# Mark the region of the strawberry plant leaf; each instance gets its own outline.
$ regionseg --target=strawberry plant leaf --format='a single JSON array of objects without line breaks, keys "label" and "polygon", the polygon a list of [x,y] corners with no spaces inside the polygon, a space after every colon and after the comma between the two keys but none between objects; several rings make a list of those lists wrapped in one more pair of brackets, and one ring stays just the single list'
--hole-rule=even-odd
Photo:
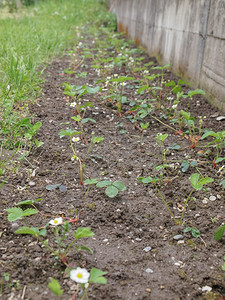
[{"label": "strawberry plant leaf", "polygon": [[17,207],[12,207],[14,208],[9,208],[5,210],[9,213],[8,216],[8,221],[12,222],[17,220],[23,217],[23,210],[21,208]]},{"label": "strawberry plant leaf", "polygon": [[106,195],[111,198],[112,198],[116,197],[119,191],[117,188],[111,185],[107,187],[105,191]]},{"label": "strawberry plant leaf", "polygon": [[224,236],[225,229],[225,225],[220,226],[219,229],[218,227],[214,233],[214,239],[218,241],[222,240],[223,234]]},{"label": "strawberry plant leaf", "polygon": [[55,278],[50,278],[51,280],[49,284],[48,285],[49,289],[57,296],[59,296],[63,294],[63,289],[61,289],[61,287],[58,281],[59,280],[53,279]]},{"label": "strawberry plant leaf", "polygon": [[77,240],[83,238],[94,236],[94,234],[91,230],[90,228],[86,227],[81,227],[77,229],[75,233],[73,233],[73,235]]},{"label": "strawberry plant leaf", "polygon": [[108,180],[104,180],[99,182],[96,184],[96,187],[101,188],[111,185],[111,181]]},{"label": "strawberry plant leaf", "polygon": [[86,184],[90,185],[98,183],[98,179],[96,178],[92,178],[94,179],[86,179],[84,182],[84,184]]},{"label": "strawberry plant leaf", "polygon": [[116,187],[117,189],[121,191],[125,191],[126,189],[126,188],[125,184],[120,181],[115,181],[115,183],[114,181],[112,185]]},{"label": "strawberry plant leaf", "polygon": [[23,217],[33,215],[38,213],[39,212],[35,209],[31,208],[27,208],[27,209],[23,211]]},{"label": "strawberry plant leaf", "polygon": [[109,272],[105,272],[100,270],[96,268],[92,268],[90,272],[90,277],[89,282],[91,283],[95,283],[106,284],[107,282],[106,278],[104,277],[102,277],[108,273]]},{"label": "strawberry plant leaf", "polygon": [[39,229],[35,227],[31,227],[31,228],[26,226],[22,226],[24,227],[21,227],[14,232],[17,234],[25,234],[37,236],[39,235]]}]

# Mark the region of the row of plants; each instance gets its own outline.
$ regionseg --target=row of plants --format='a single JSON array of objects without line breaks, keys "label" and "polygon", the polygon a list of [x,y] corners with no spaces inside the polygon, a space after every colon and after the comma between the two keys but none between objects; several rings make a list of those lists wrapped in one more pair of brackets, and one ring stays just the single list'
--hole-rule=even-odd
[{"label": "row of plants", "polygon": [[[132,41],[127,41],[119,34],[113,33],[103,26],[95,33],[91,28],[87,34],[87,27],[82,35],[84,41],[90,37],[92,41],[91,47],[80,39],[74,52],[77,62],[81,62],[81,68],[85,69],[85,61],[92,60],[91,66],[96,73],[97,79],[92,87],[85,85],[79,87],[68,82],[64,83],[64,92],[71,106],[75,108],[75,117],[71,117],[82,130],[78,132],[69,129],[71,138],[76,139],[79,134],[86,140],[82,127],[84,123],[96,121],[85,117],[86,111],[85,104],[90,110],[94,103],[82,101],[83,96],[90,93],[92,99],[116,113],[122,118],[128,119],[140,133],[139,146],[144,148],[144,137],[150,133],[152,119],[160,123],[173,134],[178,136],[177,142],[169,146],[169,135],[159,132],[156,136],[156,144],[159,150],[159,155],[153,154],[159,162],[153,166],[155,170],[151,176],[139,177],[138,181],[146,185],[152,184],[158,196],[163,202],[176,225],[185,225],[184,215],[190,200],[195,199],[198,191],[210,191],[206,186],[215,182],[225,190],[224,167],[225,131],[214,131],[205,127],[205,116],[193,117],[189,111],[190,104],[195,95],[205,95],[204,91],[197,89],[193,90],[187,89],[188,84],[182,80],[174,81],[165,81],[164,77],[170,65],[156,66],[151,62],[143,63],[142,50],[131,47]],[[193,171],[189,177],[190,185],[190,190],[180,209],[181,215],[176,216],[173,212],[173,204],[167,202],[163,192],[167,184],[176,179],[183,173]],[[167,154],[171,151],[181,151],[187,147],[194,149],[201,149],[195,151],[195,158],[188,157],[180,161],[169,159]],[[87,73],[72,67],[64,71],[71,76],[86,77]],[[224,223],[215,231],[214,237],[218,242],[222,239],[225,229]],[[212,175],[204,174],[204,167],[207,163],[214,170]],[[118,125],[121,134],[127,135],[122,122]],[[98,179],[87,179],[87,183],[99,185]],[[128,99],[128,89],[133,91],[133,99]],[[186,227],[184,232],[190,231],[191,227]],[[106,180],[106,186],[112,184]],[[179,166],[174,169],[174,164]],[[76,158],[80,161],[75,153]]]},{"label": "row of plants", "polygon": [[[10,176],[10,172],[18,172],[20,166],[24,159],[29,162],[29,155],[34,155],[37,148],[44,144],[35,137],[42,124],[41,122],[33,122],[34,118],[29,112],[29,107],[41,92],[42,74],[47,63],[53,55],[61,53],[64,48],[74,43],[75,25],[85,21],[87,15],[94,16],[97,11],[102,10],[99,18],[95,21],[96,25],[100,24],[104,13],[108,14],[102,8],[100,3],[74,1],[73,4],[69,1],[47,1],[38,3],[33,9],[20,10],[15,19],[8,16],[6,20],[1,21],[7,32],[6,36],[3,30],[1,49],[6,54],[1,66],[3,71],[0,75],[2,79],[1,94],[1,112],[0,132],[1,144],[0,167],[0,176]],[[80,176],[80,184],[85,186],[86,190],[81,211],[72,217],[46,215],[38,209],[38,204],[41,199],[19,201],[14,207],[6,209],[9,223],[20,220],[25,224],[14,232],[17,234],[30,235],[41,244],[44,251],[48,251],[51,256],[55,257],[56,263],[65,265],[63,273],[65,278],[69,278],[79,284],[80,288],[73,295],[71,299],[75,299],[79,293],[81,300],[85,298],[90,285],[95,284],[106,284],[107,280],[104,276],[108,273],[94,267],[89,271],[74,264],[70,258],[75,254],[82,251],[93,253],[91,249],[79,243],[80,239],[91,237],[95,234],[87,227],[77,227],[81,213],[85,206],[85,200],[91,185],[95,184],[100,188],[105,188],[105,194],[112,198],[116,196],[118,192],[126,189],[125,185],[119,181],[87,180],[83,181],[83,175],[85,168],[85,162],[95,144],[101,143],[105,139],[93,135],[89,143],[85,137],[83,124],[94,120],[84,118],[85,112],[93,104],[89,103],[78,108],[82,114],[82,119],[78,114],[71,118],[80,125],[80,132],[71,130],[62,130],[59,134],[60,138],[69,136],[72,153],[71,160],[77,162]],[[73,136],[80,134],[88,146],[86,154],[82,157],[78,157],[76,144],[80,139]],[[57,278],[52,278],[48,285],[50,290],[57,296],[63,295],[63,291]],[[32,216],[39,214],[41,220],[52,219],[40,227],[34,227]],[[5,284],[9,282],[10,274],[4,273],[1,278],[0,289],[0,294],[3,294]],[[81,93],[95,93],[94,89],[87,87]],[[51,190],[63,187],[56,184],[45,188]],[[22,12],[26,14],[25,18],[19,17]],[[13,33],[14,39],[10,37],[9,31]],[[1,186],[8,181],[2,179]],[[109,23],[114,23],[113,19],[109,18]],[[76,104],[71,103],[71,108]],[[20,40],[24,41],[23,46]],[[93,20],[90,16],[89,21]],[[9,2],[5,4],[10,6]]]},{"label": "row of plants", "polygon": [[16,172],[24,159],[28,159],[31,149],[39,148],[42,143],[35,138],[37,131],[42,125],[39,123],[34,125],[34,118],[29,111],[29,107],[40,94],[43,81],[43,72],[49,62],[53,59],[54,55],[63,55],[64,48],[69,48],[74,42],[75,27],[86,22],[86,15],[90,23],[94,18],[93,16],[99,12],[99,17],[93,24],[101,22],[103,15],[102,7],[98,0],[95,4],[91,1],[57,1],[35,1],[34,5],[21,8],[17,13],[11,14],[0,7],[0,34],[1,38],[0,49],[0,138],[1,145],[0,152],[0,176],[7,176],[8,171],[12,172]]}]

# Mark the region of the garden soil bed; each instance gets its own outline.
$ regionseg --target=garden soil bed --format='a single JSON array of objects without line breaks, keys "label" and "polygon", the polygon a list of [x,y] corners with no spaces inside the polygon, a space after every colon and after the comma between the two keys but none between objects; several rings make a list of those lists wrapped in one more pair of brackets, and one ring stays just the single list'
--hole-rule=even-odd
[{"label": "garden soil bed", "polygon": [[[45,143],[24,161],[19,172],[14,175],[8,175],[7,182],[0,189],[1,200],[0,231],[0,255],[1,277],[4,272],[11,275],[7,284],[4,280],[2,299],[29,299],[33,300],[56,299],[48,287],[49,277],[58,279],[65,292],[60,299],[68,299],[75,292],[76,284],[62,275],[65,267],[51,256],[30,236],[15,234],[15,230],[22,225],[21,220],[9,224],[4,210],[23,200],[42,198],[37,207],[42,213],[54,216],[62,215],[73,218],[76,210],[81,213],[77,225],[73,224],[75,231],[78,226],[91,228],[95,235],[82,242],[94,251],[92,255],[85,252],[73,255],[71,259],[74,265],[90,269],[95,267],[108,272],[106,285],[94,285],[89,288],[88,299],[107,300],[136,300],[153,299],[157,300],[200,299],[225,299],[225,289],[224,272],[221,268],[225,251],[224,239],[218,243],[214,238],[214,232],[224,221],[225,195],[220,183],[224,176],[212,162],[213,158],[202,158],[196,154],[201,148],[191,148],[188,139],[182,138],[161,123],[150,117],[145,120],[151,124],[144,136],[143,145],[140,145],[141,130],[126,118],[126,106],[120,117],[112,106],[105,105],[88,95],[84,98],[94,102],[94,107],[86,113],[97,122],[86,125],[86,139],[90,141],[91,133],[105,138],[103,142],[94,146],[93,150],[85,163],[84,179],[97,178],[122,181],[127,187],[126,191],[121,192],[114,198],[110,198],[101,190],[92,185],[83,207],[83,200],[87,185],[80,185],[77,164],[71,161],[71,151],[68,137],[60,138],[59,132],[63,129],[76,127],[75,121],[69,125],[64,124],[74,116],[74,110],[67,104],[62,85],[65,81],[76,85],[93,84],[97,78],[90,61],[85,61],[85,69],[80,66],[77,71],[89,73],[86,78],[68,75],[63,71],[71,65],[69,55],[51,62],[44,73],[45,81],[41,95],[32,106],[33,120],[42,122],[42,126],[38,133],[38,139]],[[185,172],[181,172],[181,161],[188,158],[205,162],[199,165],[199,170],[203,176],[211,176],[215,179],[214,183],[207,185],[208,189],[193,193],[193,197],[184,215],[184,226],[175,224],[163,202],[158,196],[153,184],[145,185],[139,182],[137,178],[157,175],[154,166],[159,164],[160,149],[156,144],[156,133],[167,133],[166,147],[178,142],[181,146],[181,151],[171,150],[167,153],[167,160],[172,164],[169,179],[162,184],[161,191],[176,216],[180,216],[186,198],[191,190],[189,178],[192,173],[196,173],[196,169],[191,167]],[[190,106],[191,116],[206,116],[204,126],[215,131],[224,130],[224,120],[220,121],[215,119],[223,114],[208,104],[204,96],[193,96]],[[29,218],[33,226],[42,226],[52,218],[36,215]],[[201,238],[196,238],[182,231],[188,226],[199,228]],[[66,191],[55,190],[47,191],[46,186],[60,183],[67,187]],[[80,156],[87,151],[86,143],[82,139],[77,145]],[[135,98],[134,90],[126,88],[126,96],[131,99]],[[177,79],[172,73],[166,71],[165,80]],[[156,66],[156,61],[145,54],[145,62],[152,60]],[[215,196],[215,201],[209,201],[210,196]],[[173,238],[181,234],[180,241]],[[125,70],[116,71],[128,75]],[[207,293],[207,287],[212,288],[211,292]],[[160,113],[155,112],[155,116],[160,117]]]}]

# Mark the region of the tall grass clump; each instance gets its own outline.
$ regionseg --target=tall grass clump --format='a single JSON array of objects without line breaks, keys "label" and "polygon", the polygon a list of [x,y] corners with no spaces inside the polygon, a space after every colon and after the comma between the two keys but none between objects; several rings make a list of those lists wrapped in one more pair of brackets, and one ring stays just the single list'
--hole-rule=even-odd
[{"label": "tall grass clump", "polygon": [[75,27],[84,25],[88,22],[92,23],[100,12],[101,19],[103,9],[99,1],[95,0],[51,0],[35,1],[34,6],[22,7],[13,14],[8,12],[6,8],[0,8],[0,145],[0,176],[4,173],[9,162],[18,151],[26,148],[26,140],[24,143],[24,132],[30,129],[26,122],[22,122],[23,126],[18,131],[18,126],[27,115],[30,119],[28,108],[30,101],[36,98],[41,88],[41,75],[46,65],[54,55],[63,55],[63,50],[72,45],[73,45],[75,36]]}]

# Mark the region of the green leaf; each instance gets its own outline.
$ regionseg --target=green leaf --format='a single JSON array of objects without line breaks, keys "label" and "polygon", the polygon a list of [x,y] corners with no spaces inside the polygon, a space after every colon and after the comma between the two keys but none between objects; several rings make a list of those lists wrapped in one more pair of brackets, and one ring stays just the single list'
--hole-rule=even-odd
[{"label": "green leaf", "polygon": [[116,196],[118,193],[119,192],[117,188],[111,185],[112,186],[108,186],[105,191],[106,195],[111,198],[117,197]]},{"label": "green leaf", "polygon": [[41,147],[44,143],[45,142],[39,141],[36,139],[34,139],[35,145],[37,148]]},{"label": "green leaf", "polygon": [[88,93],[94,94],[98,92],[100,88],[99,86],[92,88],[87,86],[86,89]]},{"label": "green leaf", "polygon": [[8,221],[12,222],[17,220],[23,217],[23,210],[21,208],[17,207],[12,207],[14,208],[9,208],[5,210],[9,213],[8,217]]},{"label": "green leaf", "polygon": [[47,232],[46,228],[42,228],[44,229],[41,229],[39,233],[40,233],[41,236],[46,236]]},{"label": "green leaf", "polygon": [[39,234],[39,229],[35,227],[30,227],[32,228],[25,226],[23,227],[21,227],[14,232],[17,234],[24,234],[33,235],[37,237]]},{"label": "green leaf", "polygon": [[91,253],[92,255],[94,253],[93,250],[86,246],[82,246],[81,245],[80,250],[85,250]]},{"label": "green leaf", "polygon": [[84,118],[82,121],[83,124],[88,122],[89,121],[93,123],[97,123],[96,122],[94,119],[90,118]]},{"label": "green leaf", "polygon": [[163,165],[156,166],[155,169],[155,170],[159,171],[166,168],[170,168],[171,167],[167,164],[163,164]]},{"label": "green leaf", "polygon": [[31,127],[26,131],[24,136],[28,139],[30,139],[36,134],[38,130],[42,125],[42,123],[41,122],[37,122],[33,125],[28,126]]},{"label": "green leaf", "polygon": [[197,161],[194,161],[190,162],[190,165],[193,166],[197,166],[198,164],[198,162]]},{"label": "green leaf", "polygon": [[21,201],[16,204],[17,205],[32,205],[34,202],[34,200],[23,200],[25,201]]},{"label": "green leaf", "polygon": [[183,110],[180,110],[179,115],[183,115],[187,122],[190,118],[190,113]]},{"label": "green leaf", "polygon": [[105,180],[98,182],[96,185],[96,187],[101,188],[111,185],[111,181],[109,180]]},{"label": "green leaf", "polygon": [[122,104],[128,103],[130,101],[128,101],[126,96],[122,96],[121,99]]},{"label": "green leaf", "polygon": [[93,105],[94,107],[93,102],[86,102],[84,105],[85,109],[87,107],[93,107]]},{"label": "green leaf", "polygon": [[189,167],[189,163],[187,161],[183,161],[181,164],[182,170],[182,172],[186,172],[187,171]]},{"label": "green leaf", "polygon": [[172,87],[176,86],[175,82],[174,81],[170,81],[164,85],[167,87],[172,86]]},{"label": "green leaf", "polygon": [[127,132],[127,130],[123,130],[123,129],[119,131],[122,135],[123,134]]},{"label": "green leaf", "polygon": [[90,185],[98,183],[98,179],[96,178],[92,178],[94,179],[86,179],[84,182],[84,184],[86,184]]},{"label": "green leaf", "polygon": [[217,134],[213,131],[208,131],[202,135],[201,139],[205,139],[206,137],[211,136],[217,137]]},{"label": "green leaf", "polygon": [[50,278],[51,280],[49,284],[48,285],[49,289],[57,296],[59,296],[63,294],[63,289],[61,289],[61,287],[59,283],[56,279],[52,278]]},{"label": "green leaf", "polygon": [[225,160],[225,157],[218,157],[220,158],[216,159],[215,163],[217,164],[218,163],[224,160]]},{"label": "green leaf", "polygon": [[189,178],[193,188],[199,190],[201,190],[202,186],[200,189],[197,184],[198,182],[198,180],[200,176],[198,173],[194,173],[190,175],[192,176]]},{"label": "green leaf", "polygon": [[225,262],[222,266],[222,270],[225,271]]},{"label": "green leaf", "polygon": [[191,231],[192,235],[192,236],[198,238],[196,237],[200,237],[200,232],[197,228],[193,227]]},{"label": "green leaf", "polygon": [[163,134],[159,133],[158,135],[157,133],[156,140],[158,140],[162,142],[166,141],[165,140],[168,136],[168,134]]},{"label": "green leaf", "polygon": [[62,137],[67,136],[71,136],[75,135],[82,134],[82,132],[76,131],[69,129],[65,130],[61,130],[59,133],[59,136]]},{"label": "green leaf", "polygon": [[90,228],[84,227],[79,227],[73,235],[77,240],[83,238],[94,236],[94,234],[91,230]]},{"label": "green leaf", "polygon": [[34,204],[34,203],[42,200],[42,198],[38,198],[34,200],[27,200],[21,201],[16,204],[17,206],[24,205],[30,205]]},{"label": "green leaf", "polygon": [[145,85],[141,87],[137,90],[136,94],[137,93],[138,94],[149,88],[149,86],[147,85]]},{"label": "green leaf", "polygon": [[70,117],[77,122],[80,122],[81,120],[81,116],[80,115],[76,115],[78,116]]},{"label": "green leaf", "polygon": [[200,179],[198,183],[198,185],[204,185],[208,183],[210,183],[214,181],[215,180],[209,177],[205,177],[201,179]]},{"label": "green leaf", "polygon": [[222,238],[224,234],[225,230],[225,224],[216,229],[216,231],[214,233],[214,239],[218,241],[220,241]]},{"label": "green leaf", "polygon": [[225,179],[223,180],[218,184],[222,185],[225,190]]},{"label": "green leaf", "polygon": [[31,208],[27,208],[27,209],[23,211],[23,217],[33,215],[38,213],[39,212],[35,209]]},{"label": "green leaf", "polygon": [[182,231],[185,233],[192,231],[192,228],[191,227],[187,227]]},{"label": "green leaf", "polygon": [[140,125],[143,130],[147,129],[149,126],[149,122],[145,123],[142,123],[141,121]]},{"label": "green leaf", "polygon": [[190,91],[188,93],[188,97],[192,97],[194,95],[198,94],[205,95],[205,92],[203,90],[199,89],[194,89],[196,90]]},{"label": "green leaf", "polygon": [[121,191],[125,191],[126,189],[126,188],[125,184],[120,181],[116,181],[111,184],[117,188],[117,189]]},{"label": "green leaf", "polygon": [[99,143],[105,139],[102,137],[92,137],[91,142],[95,144],[95,143]]},{"label": "green leaf", "polygon": [[154,179],[150,176],[146,177],[139,177],[138,180],[139,182],[147,184],[153,182]]},{"label": "green leaf", "polygon": [[105,272],[100,270],[96,268],[92,268],[90,272],[90,277],[89,282],[92,283],[106,284],[107,282],[106,278],[102,277],[108,273],[109,272]]},{"label": "green leaf", "polygon": [[179,144],[175,143],[174,145],[173,143],[173,146],[167,148],[170,149],[177,150],[181,149],[181,146]]}]

